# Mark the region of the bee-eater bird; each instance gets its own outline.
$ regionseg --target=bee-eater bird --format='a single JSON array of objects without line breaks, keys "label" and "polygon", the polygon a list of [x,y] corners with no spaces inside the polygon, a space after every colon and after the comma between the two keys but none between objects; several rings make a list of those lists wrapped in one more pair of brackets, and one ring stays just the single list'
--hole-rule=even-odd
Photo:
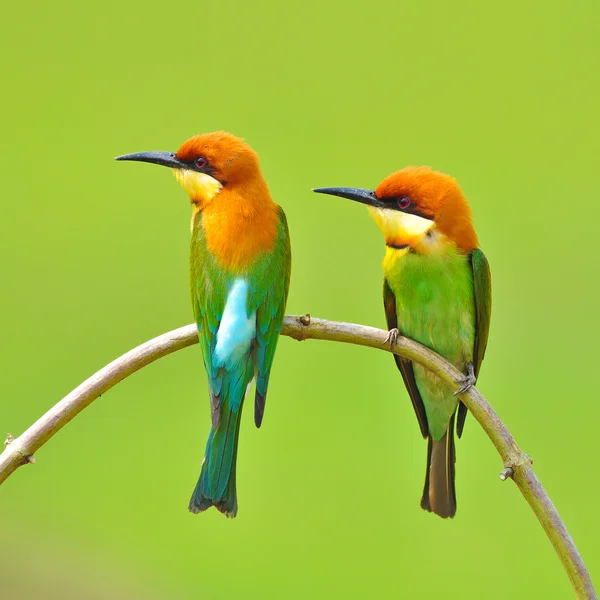
[{"label": "bee-eater bird", "polygon": [[239,431],[243,402],[249,383],[256,378],[254,417],[256,428],[262,424],[271,367],[284,316],[290,278],[291,254],[288,228],[284,212],[272,199],[260,169],[258,155],[241,139],[223,131],[191,137],[175,152],[144,152],[119,156],[117,160],[141,161],[169,167],[190,198],[193,213],[190,259],[190,276],[192,304],[208,379],[212,423],[199,478],[189,504],[189,510],[195,514],[213,506],[229,517],[237,515],[236,478],[236,462]]},{"label": "bee-eater bird", "polygon": [[425,167],[407,167],[387,177],[374,191],[354,188],[322,188],[313,190],[365,203],[385,238],[383,299],[391,342],[400,333],[434,350],[467,375],[458,383],[462,385],[457,392],[424,367],[395,355],[395,360],[413,404],[422,434],[428,441],[427,469],[421,507],[442,517],[453,517],[456,513],[454,423],[457,411],[457,435],[461,436],[466,416],[466,407],[456,396],[475,384],[486,349],[491,310],[491,282],[488,261],[478,246],[478,239],[472,224],[470,208],[461,190],[453,178]]}]

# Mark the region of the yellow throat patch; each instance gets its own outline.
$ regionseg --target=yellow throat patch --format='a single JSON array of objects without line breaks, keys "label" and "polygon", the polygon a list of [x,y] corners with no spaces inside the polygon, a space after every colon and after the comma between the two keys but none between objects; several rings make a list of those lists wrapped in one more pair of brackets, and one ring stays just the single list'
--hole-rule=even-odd
[{"label": "yellow throat patch", "polygon": [[384,235],[388,239],[401,240],[406,243],[416,238],[420,238],[429,230],[435,226],[434,221],[415,215],[405,213],[391,209],[369,207],[369,212]]},{"label": "yellow throat patch", "polygon": [[174,175],[176,179],[188,194],[191,200],[200,210],[210,203],[213,198],[221,191],[222,185],[219,181],[207,174],[187,169],[173,169]]}]

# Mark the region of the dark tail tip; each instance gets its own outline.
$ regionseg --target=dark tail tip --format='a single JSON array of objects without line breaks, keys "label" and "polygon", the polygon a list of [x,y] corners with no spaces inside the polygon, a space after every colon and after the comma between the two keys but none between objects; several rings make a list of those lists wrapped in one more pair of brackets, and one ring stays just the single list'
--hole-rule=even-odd
[{"label": "dark tail tip", "polygon": [[450,500],[444,501],[438,498],[434,505],[430,501],[428,492],[425,491],[420,504],[421,508],[429,512],[431,512],[443,518],[453,518],[456,513],[456,502]]},{"label": "dark tail tip", "polygon": [[260,428],[263,420],[265,408],[266,400],[266,395],[261,395],[257,389],[255,394],[254,413],[254,419],[256,427]]},{"label": "dark tail tip", "polygon": [[456,512],[455,473],[454,420],[452,416],[447,433],[438,441],[434,441],[429,435],[428,442],[427,470],[421,505],[423,509],[434,513],[443,518],[451,518],[455,516]]},{"label": "dark tail tip", "polygon": [[234,488],[232,494],[227,495],[225,498],[215,501],[205,496],[201,490],[201,483],[199,481],[193,493],[188,506],[188,510],[193,514],[197,514],[205,511],[212,506],[213,506],[220,512],[224,514],[229,518],[235,518],[238,512],[237,497]]}]

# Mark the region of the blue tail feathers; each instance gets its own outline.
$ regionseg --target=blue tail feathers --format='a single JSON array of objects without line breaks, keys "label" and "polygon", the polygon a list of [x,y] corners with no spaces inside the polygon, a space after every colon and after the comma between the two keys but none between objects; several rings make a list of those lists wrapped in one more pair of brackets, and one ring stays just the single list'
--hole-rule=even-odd
[{"label": "blue tail feathers", "polygon": [[230,410],[228,403],[221,405],[220,421],[215,429],[211,428],[199,479],[191,498],[188,509],[193,513],[199,513],[213,506],[230,518],[235,517],[237,513],[236,480],[236,463],[239,433],[242,409],[241,405],[234,411]]}]

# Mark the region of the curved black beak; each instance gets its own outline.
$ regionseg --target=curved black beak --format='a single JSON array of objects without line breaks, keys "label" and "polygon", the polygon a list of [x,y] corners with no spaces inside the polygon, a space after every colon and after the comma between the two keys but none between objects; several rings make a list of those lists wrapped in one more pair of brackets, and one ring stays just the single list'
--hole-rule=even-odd
[{"label": "curved black beak", "polygon": [[123,155],[115,158],[118,161],[134,161],[151,163],[177,169],[190,168],[187,164],[177,159],[175,153],[167,152],[149,151],[151,152],[141,152]]},{"label": "curved black beak", "polygon": [[337,196],[348,199],[379,208],[384,207],[384,203],[376,197],[374,192],[375,191],[357,188],[333,187],[327,188],[319,188],[313,189],[313,192]]}]

